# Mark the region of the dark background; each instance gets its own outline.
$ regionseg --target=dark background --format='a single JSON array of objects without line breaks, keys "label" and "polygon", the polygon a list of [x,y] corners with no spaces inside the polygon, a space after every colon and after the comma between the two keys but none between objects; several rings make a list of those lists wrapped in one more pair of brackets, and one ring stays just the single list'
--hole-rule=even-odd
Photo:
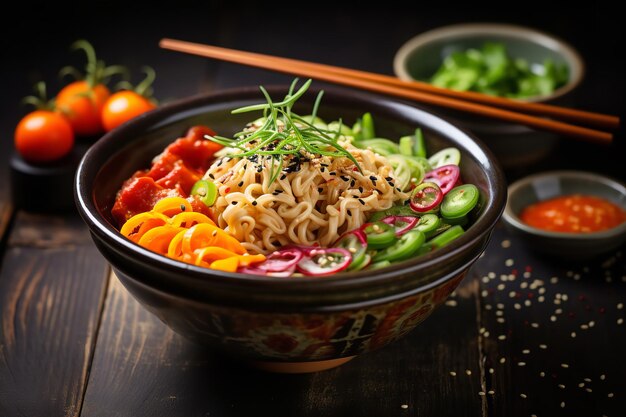
[{"label": "dark background", "polygon": [[[446,2],[380,2],[377,6],[329,4],[314,2],[279,2],[178,1],[167,6],[155,6],[156,2],[125,2],[96,0],[89,2],[18,2],[15,12],[2,12],[0,19],[0,46],[2,61],[0,68],[0,168],[7,169],[4,161],[12,146],[13,128],[27,109],[19,106],[20,98],[30,93],[32,84],[40,80],[47,81],[50,95],[55,94],[63,85],[57,78],[58,69],[68,64],[82,65],[84,58],[80,53],[70,53],[69,46],[76,39],[85,38],[93,43],[100,58],[111,64],[124,64],[130,68],[138,81],[142,64],[150,65],[157,70],[156,97],[165,101],[226,87],[289,82],[290,77],[161,50],[157,46],[160,38],[169,37],[309,60],[390,74],[395,51],[409,38],[426,30],[451,23],[472,22],[503,22],[525,25],[546,31],[566,40],[579,50],[587,65],[587,73],[578,97],[578,108],[623,115],[625,60],[623,48],[623,18],[614,6],[600,2],[590,2],[584,7],[564,7],[525,2],[508,2],[495,6],[471,2],[460,5]],[[622,130],[610,148],[566,140],[562,142],[549,162],[528,169],[535,170],[555,167],[597,171],[625,180],[626,171],[621,164],[626,150]]]}]

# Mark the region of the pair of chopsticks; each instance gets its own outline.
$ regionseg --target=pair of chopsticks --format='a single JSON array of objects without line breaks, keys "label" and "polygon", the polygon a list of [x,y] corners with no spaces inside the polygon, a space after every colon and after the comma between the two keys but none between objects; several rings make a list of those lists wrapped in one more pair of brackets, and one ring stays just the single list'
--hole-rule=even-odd
[{"label": "pair of chopsticks", "polygon": [[535,129],[553,132],[561,135],[597,143],[610,144],[613,138],[613,133],[565,123],[554,118],[606,129],[617,129],[620,123],[619,117],[539,103],[525,102],[473,92],[444,89],[422,82],[400,80],[392,76],[286,58],[272,56],[165,38],[160,41],[161,48],[284,73],[316,79],[342,85],[401,98],[528,126]]}]

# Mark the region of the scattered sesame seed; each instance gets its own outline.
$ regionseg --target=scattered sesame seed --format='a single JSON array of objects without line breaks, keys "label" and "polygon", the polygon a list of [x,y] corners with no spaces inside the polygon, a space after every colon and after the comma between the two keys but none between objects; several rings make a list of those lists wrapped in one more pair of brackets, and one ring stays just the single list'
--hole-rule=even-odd
[{"label": "scattered sesame seed", "polygon": [[586,385],[584,384],[586,383],[582,382],[578,384],[578,387],[582,388]]},{"label": "scattered sesame seed", "polygon": [[609,398],[613,398],[614,397],[614,393],[611,392],[607,394],[608,399]]},{"label": "scattered sesame seed", "polygon": [[531,300],[528,299],[524,301],[524,305],[527,307],[530,307],[532,303]]},{"label": "scattered sesame seed", "polygon": [[509,248],[511,245],[511,241],[507,239],[508,240],[503,240],[501,243],[501,247],[504,248]]},{"label": "scattered sesame seed", "polygon": [[481,292],[481,296],[484,298],[488,296],[488,291],[486,290],[484,290]]},{"label": "scattered sesame seed", "polygon": [[490,395],[494,395],[495,393],[495,391],[491,390],[489,390],[488,393]]},{"label": "scattered sesame seed", "polygon": [[581,326],[580,324],[580,328],[583,330],[588,330],[589,328],[590,327],[586,324],[582,324]]},{"label": "scattered sesame seed", "polygon": [[595,326],[595,322],[594,321],[590,321],[588,325],[589,325],[590,328]]},{"label": "scattered sesame seed", "polygon": [[557,321],[557,317],[553,315],[550,317],[550,321],[552,322],[556,322]]},{"label": "scattered sesame seed", "polygon": [[521,309],[521,305],[519,303],[515,303],[514,306],[514,307],[516,310],[520,310]]},{"label": "scattered sesame seed", "polygon": [[494,279],[496,276],[497,275],[493,272],[489,272],[487,276],[491,279]]},{"label": "scattered sesame seed", "polygon": [[527,395],[523,393],[520,393],[520,397],[524,399],[528,398],[527,397]]},{"label": "scattered sesame seed", "polygon": [[499,303],[495,306],[499,309],[504,309],[504,307],[505,307],[503,303]]},{"label": "scattered sesame seed", "polygon": [[469,377],[472,373],[471,370],[467,369],[469,370],[466,370],[466,373]]},{"label": "scattered sesame seed", "polygon": [[251,204],[254,206],[255,206],[259,203],[257,201],[253,201]]},{"label": "scattered sesame seed", "polygon": [[451,371],[449,372],[451,376],[455,377],[457,374],[455,371]]},{"label": "scattered sesame seed", "polygon": [[570,367],[569,366],[567,363],[563,363],[562,362],[561,367],[566,369]]},{"label": "scattered sesame seed", "polygon": [[544,350],[547,349],[548,346],[545,344],[540,344],[539,347]]},{"label": "scattered sesame seed", "polygon": [[545,297],[543,296],[539,296],[537,300],[539,303],[543,303],[545,301]]},{"label": "scattered sesame seed", "polygon": [[502,310],[498,310],[495,312],[496,316],[500,317],[504,315],[504,312]]},{"label": "scattered sesame seed", "polygon": [[497,322],[501,324],[505,323],[506,320],[504,319],[505,318],[499,317],[495,320],[497,320]]},{"label": "scattered sesame seed", "polygon": [[539,324],[535,322],[533,322],[532,324],[531,322],[531,327],[535,328],[539,328]]},{"label": "scattered sesame seed", "polygon": [[505,284],[499,284],[497,287],[498,290],[501,291],[505,289]]},{"label": "scattered sesame seed", "polygon": [[499,335],[498,338],[498,340],[506,340],[506,335]]},{"label": "scattered sesame seed", "polygon": [[622,318],[618,318],[617,321],[617,325],[622,325],[624,321],[624,319]]},{"label": "scattered sesame seed", "polygon": [[558,387],[562,389],[565,389],[565,385],[563,384],[559,384]]},{"label": "scattered sesame seed", "polygon": [[505,262],[505,266],[510,267],[514,265],[514,260],[509,258]]},{"label": "scattered sesame seed", "polygon": [[512,298],[514,298],[516,296],[516,292],[514,291],[510,291],[509,293],[509,297]]},{"label": "scattered sesame seed", "polygon": [[526,366],[526,363],[524,362],[518,362],[518,363],[517,365],[521,367]]},{"label": "scattered sesame seed", "polygon": [[502,365],[503,364],[506,362],[506,358],[505,357],[501,357],[499,361]]},{"label": "scattered sesame seed", "polygon": [[479,394],[477,395],[481,396],[485,396],[486,395],[485,392],[481,391],[477,393]]},{"label": "scattered sesame seed", "polygon": [[495,371],[494,368],[489,368],[489,374],[494,374]]},{"label": "scattered sesame seed", "polygon": [[217,230],[213,230],[212,235],[214,238],[217,234]]},{"label": "scattered sesame seed", "polygon": [[592,393],[592,389],[590,388],[585,388],[586,391],[590,393]]},{"label": "scattered sesame seed", "polygon": [[403,409],[408,409],[408,405],[406,404],[402,404],[401,407]]},{"label": "scattered sesame seed", "polygon": [[603,381],[606,379],[606,375],[605,374],[601,374],[603,375],[600,375],[600,380],[604,380]]},{"label": "scattered sesame seed", "polygon": [[545,377],[545,371],[544,373],[543,371],[539,373],[540,377],[543,377],[541,378]]},{"label": "scattered sesame seed", "polygon": [[456,307],[458,303],[456,302],[458,301],[452,300],[447,300],[445,304],[447,306],[452,307]]},{"label": "scattered sesame seed", "polygon": [[564,401],[560,403],[560,407],[563,408],[565,408],[565,402]]},{"label": "scattered sesame seed", "polygon": [[521,353],[526,354],[530,354],[530,350],[529,349],[525,349],[521,351],[523,352]]},{"label": "scattered sesame seed", "polygon": [[573,338],[575,338],[577,336],[575,332],[571,332],[570,336]]},{"label": "scattered sesame seed", "polygon": [[558,283],[558,277],[555,276],[551,278],[550,281],[551,284],[555,284]]}]

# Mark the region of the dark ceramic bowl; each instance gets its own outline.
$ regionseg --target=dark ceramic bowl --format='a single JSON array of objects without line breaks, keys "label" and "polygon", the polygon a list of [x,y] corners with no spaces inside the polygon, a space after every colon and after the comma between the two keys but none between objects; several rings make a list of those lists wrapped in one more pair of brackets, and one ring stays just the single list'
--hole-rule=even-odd
[{"label": "dark ceramic bowl", "polygon": [[[482,47],[486,41],[504,43],[508,53],[515,58],[523,58],[530,64],[543,64],[545,59],[550,59],[557,64],[566,64],[569,69],[570,77],[568,82],[548,96],[520,99],[526,101],[572,106],[575,102],[575,91],[584,77],[584,64],[580,56],[570,45],[551,35],[529,28],[505,24],[475,23],[453,25],[439,28],[423,33],[407,41],[397,52],[394,61],[394,71],[399,78],[405,80],[429,80],[440,66],[445,58],[453,52]],[[447,110],[446,114],[471,131],[487,144],[505,168],[515,168],[536,162],[547,156],[557,143],[558,138],[555,134],[533,130],[527,127]]]},{"label": "dark ceramic bowl", "polygon": [[616,249],[626,242],[626,222],[616,227],[603,231],[591,233],[565,233],[548,231],[532,227],[522,222],[519,216],[522,210],[529,205],[544,200],[564,195],[577,194],[590,195],[600,197],[612,202],[626,210],[626,187],[619,182],[610,178],[596,174],[577,171],[553,171],[529,176],[517,181],[510,186],[508,192],[508,200],[503,217],[504,221],[508,228],[519,235],[525,240],[529,247],[537,251],[568,260],[587,260]]},{"label": "dark ceramic bowl", "polygon": [[[230,115],[231,109],[263,101],[258,89],[240,89],[186,99],[146,114],[106,135],[87,152],[79,167],[76,180],[76,202],[98,248],[111,264],[119,279],[139,301],[174,330],[190,338],[278,371],[310,371],[336,366],[354,356],[382,346],[402,336],[424,319],[450,294],[489,241],[491,232],[505,205],[506,185],[500,169],[485,146],[460,129],[426,111],[380,97],[327,88],[319,115],[329,120],[340,118],[350,123],[367,111],[373,114],[378,132],[394,139],[413,131],[417,125],[424,130],[429,153],[448,146],[455,146],[463,152],[461,170],[464,181],[474,183],[481,191],[480,206],[472,225],[463,236],[448,246],[428,255],[380,270],[341,274],[325,278],[284,279],[222,272],[193,266],[155,254],[122,237],[114,225],[110,212],[117,190],[136,170],[148,167],[152,158],[193,125],[206,124],[224,136],[234,134],[254,115]],[[303,114],[309,113],[315,96],[311,91],[300,100],[295,110]],[[276,97],[283,96],[287,88],[271,88],[269,93]]]}]

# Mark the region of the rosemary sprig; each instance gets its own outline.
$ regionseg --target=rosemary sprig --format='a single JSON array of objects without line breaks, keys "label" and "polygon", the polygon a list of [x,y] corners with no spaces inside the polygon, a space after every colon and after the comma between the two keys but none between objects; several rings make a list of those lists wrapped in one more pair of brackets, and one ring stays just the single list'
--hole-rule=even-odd
[{"label": "rosemary sprig", "polygon": [[362,174],[361,167],[352,154],[338,143],[340,136],[341,124],[340,120],[338,131],[322,129],[312,123],[316,116],[323,96],[323,90],[318,94],[313,107],[311,122],[292,112],[292,108],[298,99],[305,94],[311,84],[312,80],[308,80],[294,93],[298,81],[297,77],[292,83],[283,101],[274,102],[265,88],[261,86],[260,89],[266,100],[266,103],[247,106],[233,110],[233,114],[245,113],[255,111],[263,111],[265,119],[260,127],[253,132],[243,131],[235,134],[233,139],[220,136],[206,136],[206,138],[226,147],[236,149],[240,152],[227,155],[231,158],[243,158],[255,155],[265,156],[270,166],[270,183],[275,181],[283,170],[284,156],[289,155],[300,155],[304,152],[316,155],[349,158]]}]

